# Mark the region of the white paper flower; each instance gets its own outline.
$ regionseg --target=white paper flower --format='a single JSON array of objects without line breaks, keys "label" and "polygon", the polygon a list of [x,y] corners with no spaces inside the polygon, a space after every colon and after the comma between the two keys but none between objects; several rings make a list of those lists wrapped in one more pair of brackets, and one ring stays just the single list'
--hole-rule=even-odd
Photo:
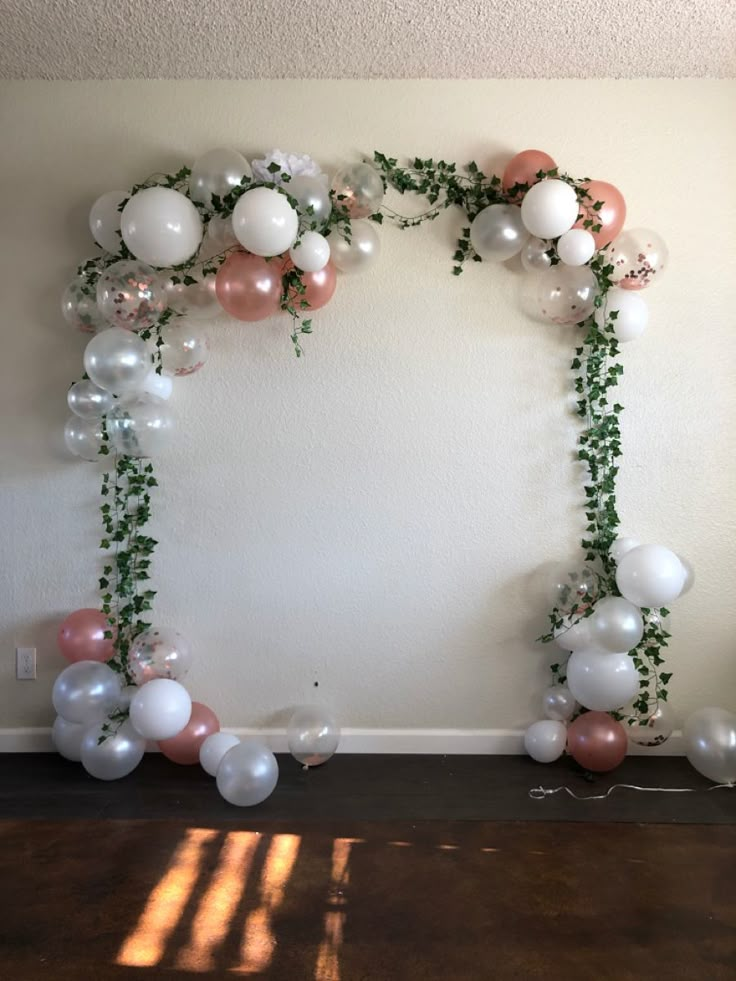
[{"label": "white paper flower", "polygon": [[[317,177],[327,183],[327,178],[318,165],[310,156],[297,154],[285,153],[275,148],[262,159],[255,160],[251,163],[254,181],[269,182],[281,185],[283,173],[292,177],[301,176]],[[273,173],[268,169],[271,164],[277,164],[280,172]]]}]

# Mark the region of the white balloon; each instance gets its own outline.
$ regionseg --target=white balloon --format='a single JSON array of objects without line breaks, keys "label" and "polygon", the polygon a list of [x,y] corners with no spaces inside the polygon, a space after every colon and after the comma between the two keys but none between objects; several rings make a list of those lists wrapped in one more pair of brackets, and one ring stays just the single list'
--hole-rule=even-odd
[{"label": "white balloon", "polygon": [[578,706],[576,701],[569,689],[563,685],[552,685],[544,691],[542,702],[544,715],[549,719],[562,722],[568,721],[573,715]]},{"label": "white balloon", "polygon": [[318,232],[312,231],[304,231],[290,250],[290,257],[296,267],[306,272],[319,272],[326,266],[330,258],[330,245],[328,240]]},{"label": "white balloon", "polygon": [[130,196],[128,191],[120,190],[113,190],[101,195],[92,206],[89,217],[89,225],[94,240],[106,251],[113,254],[121,252],[121,216],[120,205]]},{"label": "white balloon", "polygon": [[72,723],[57,715],[52,727],[51,736],[53,744],[58,753],[68,760],[79,762],[81,758],[81,742],[87,728],[84,724]]},{"label": "white balloon", "polygon": [[337,269],[346,273],[353,273],[360,272],[368,268],[378,257],[380,253],[380,239],[373,222],[366,220],[352,220],[351,225],[351,234],[349,243],[339,231],[330,239],[332,260]]},{"label": "white balloon", "polygon": [[240,743],[239,738],[233,734],[220,731],[212,734],[205,739],[200,748],[200,763],[204,770],[211,776],[216,777],[219,765],[226,752]]},{"label": "white balloon", "polygon": [[52,692],[52,701],[55,711],[67,722],[88,725],[98,722],[116,708],[121,690],[120,676],[106,664],[95,661],[84,660],[75,662],[64,669],[55,680]]},{"label": "white balloon", "polygon": [[128,711],[130,706],[130,702],[138,690],[138,686],[134,684],[132,685],[128,685],[122,688],[118,701],[118,708],[125,711]]},{"label": "white balloon", "polygon": [[657,609],[676,599],[681,594],[685,581],[685,571],[679,558],[674,552],[660,545],[640,545],[626,553],[618,563],[616,574],[616,582],[619,590],[624,597],[637,606]]},{"label": "white balloon", "polygon": [[156,456],[168,445],[173,429],[173,418],[169,407],[161,400],[146,400],[116,406],[107,417],[107,430],[112,446],[122,455],[142,458]]},{"label": "white balloon", "polygon": [[140,391],[151,367],[151,356],[144,340],[131,331],[118,327],[111,327],[102,331],[90,340],[84,352],[84,367],[90,379],[101,388],[117,395],[127,395]]},{"label": "white balloon", "polygon": [[527,752],[535,761],[545,763],[553,762],[561,756],[565,749],[567,737],[566,725],[561,721],[546,719],[535,722],[529,726],[524,735],[524,745]]},{"label": "white balloon", "polygon": [[279,255],[289,250],[297,238],[299,227],[299,219],[297,211],[291,206],[286,196],[275,189],[264,187],[256,187],[243,194],[236,203],[232,217],[233,230],[238,240],[245,249],[254,254],[267,257]]},{"label": "white balloon", "polygon": [[557,238],[569,230],[577,221],[579,209],[576,193],[573,187],[565,182],[557,179],[547,179],[533,185],[525,194],[521,207],[521,215],[525,226],[531,234],[539,238]]},{"label": "white balloon", "polygon": [[257,741],[248,739],[229,749],[220,762],[216,777],[218,791],[228,802],[237,806],[253,806],[265,800],[274,790],[278,781],[279,770],[276,758],[269,748]]},{"label": "white balloon", "polygon": [[561,261],[567,265],[574,266],[580,266],[585,264],[592,258],[596,249],[595,240],[592,234],[587,230],[573,228],[563,234],[557,243],[557,252]]},{"label": "white balloon", "polygon": [[678,556],[683,567],[684,573],[684,583],[680,595],[684,595],[692,589],[695,581],[695,572],[691,563],[686,559],[681,556]]},{"label": "white balloon", "polygon": [[192,707],[191,699],[186,689],[174,680],[158,678],[148,682],[137,691],[130,703],[130,721],[137,732],[144,738],[159,741],[171,738],[181,732],[190,720]]},{"label": "white balloon", "polygon": [[76,415],[71,415],[65,424],[64,437],[67,448],[74,455],[89,462],[97,461],[103,438],[101,419],[83,419]]},{"label": "white balloon", "polygon": [[202,203],[209,209],[212,205],[212,196],[216,195],[221,199],[236,187],[240,186],[243,178],[251,176],[251,167],[243,155],[231,148],[221,147],[208,151],[197,159],[192,166],[189,186],[192,200]]},{"label": "white balloon", "polygon": [[[595,320],[600,330],[605,330],[607,319],[612,332],[618,340],[623,343],[633,340],[642,335],[648,323],[648,307],[645,300],[635,291],[613,286],[604,297],[602,306],[595,311]],[[608,320],[613,312],[617,315],[614,319]]]},{"label": "white balloon", "polygon": [[529,234],[521,219],[521,211],[519,205],[501,204],[493,204],[480,211],[470,224],[470,242],[476,254],[482,258],[497,261],[504,261],[519,253],[529,238]]},{"label": "white balloon", "polygon": [[567,684],[572,694],[581,705],[588,709],[598,711],[610,711],[620,708],[639,691],[640,675],[631,657],[626,653],[601,653],[597,651],[578,651],[571,654],[567,664]]},{"label": "white balloon", "polygon": [[622,597],[607,596],[597,601],[591,621],[590,632],[595,645],[612,653],[624,650],[631,651],[639,644],[643,636],[644,626],[642,615],[638,607]]},{"label": "white balloon", "polygon": [[609,553],[614,562],[618,563],[625,554],[641,544],[639,540],[633,537],[627,536],[623,536],[614,540],[610,548]]},{"label": "white balloon", "polygon": [[173,381],[171,377],[163,373],[157,373],[153,367],[147,375],[144,381],[142,389],[142,394],[152,399],[156,399],[166,401],[170,398],[173,390]]},{"label": "white balloon", "polygon": [[709,779],[718,784],[736,784],[736,714],[720,708],[706,707],[695,712],[686,721],[683,732],[686,753],[688,760],[695,769]]},{"label": "white balloon", "polygon": [[591,648],[593,645],[590,626],[590,617],[585,618],[578,614],[563,617],[563,626],[554,629],[554,635],[557,645],[564,650],[573,651]]},{"label": "white balloon", "polygon": [[123,241],[134,256],[154,267],[168,267],[183,264],[194,255],[202,241],[203,231],[202,221],[194,204],[183,194],[173,189],[156,186],[141,190],[131,197],[124,208],[121,217],[121,228]]},{"label": "white balloon", "polygon": [[103,730],[104,722],[87,729],[81,743],[81,761],[84,768],[91,776],[103,780],[114,780],[123,778],[133,771],[139,764],[144,754],[146,741],[132,726],[128,718],[120,724],[111,723],[112,732],[106,734]]},{"label": "white balloon", "polygon": [[67,399],[68,405],[72,412],[81,418],[91,420],[97,420],[110,411],[114,403],[112,394],[96,385],[90,379],[85,379],[73,384],[67,392]]}]

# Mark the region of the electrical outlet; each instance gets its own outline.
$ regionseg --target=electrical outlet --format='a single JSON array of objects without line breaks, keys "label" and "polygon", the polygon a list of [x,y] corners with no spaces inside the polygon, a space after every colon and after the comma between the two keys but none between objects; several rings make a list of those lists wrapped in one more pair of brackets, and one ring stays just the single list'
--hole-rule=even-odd
[{"label": "electrical outlet", "polygon": [[19,680],[36,680],[36,648],[16,648],[16,678]]}]

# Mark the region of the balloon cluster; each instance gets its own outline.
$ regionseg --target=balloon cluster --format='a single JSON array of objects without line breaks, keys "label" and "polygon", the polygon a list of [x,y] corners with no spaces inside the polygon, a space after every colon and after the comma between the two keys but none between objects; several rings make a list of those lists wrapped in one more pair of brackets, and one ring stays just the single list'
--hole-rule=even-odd
[{"label": "balloon cluster", "polygon": [[[643,681],[636,652],[643,641],[647,617],[658,616],[650,611],[663,609],[693,586],[694,574],[688,562],[661,545],[640,544],[635,538],[620,537],[611,544],[611,557],[616,564],[615,581],[618,594],[600,595],[599,578],[590,567],[572,571],[562,566],[552,589],[556,610],[563,612],[553,636],[557,645],[569,654],[565,669],[566,684],[553,685],[543,694],[543,719],[530,725],[524,737],[527,753],[540,762],[553,762],[566,750],[587,770],[603,772],[614,768],[625,758],[629,741],[643,745],[661,745],[674,730],[674,715],[666,702],[657,698],[642,716],[624,708],[638,696]],[[622,715],[631,725],[623,725],[611,712]]]},{"label": "balloon cluster", "polygon": [[[57,715],[52,728],[52,740],[58,752],[67,759],[80,762],[89,774],[101,780],[118,780],[137,768],[149,742],[155,742],[162,753],[175,764],[190,765],[200,762],[206,772],[216,777],[218,790],[227,801],[238,806],[252,806],[266,799],[276,787],[279,771],[275,756],[265,745],[254,739],[245,740],[221,731],[218,718],[207,705],[193,700],[181,682],[193,663],[188,642],[177,631],[165,628],[149,628],[137,635],[129,647],[125,673],[132,684],[123,685],[124,675],[113,660],[114,645],[106,615],[96,609],[81,609],[69,615],[59,627],[57,640],[61,653],[70,663],[56,678],[51,699]],[[341,732],[330,716],[318,707],[305,706],[293,712],[288,730],[289,748],[295,759],[309,767],[326,762],[336,750]]]},{"label": "balloon cluster", "polygon": [[[251,164],[234,149],[214,148],[162,184],[143,185],[131,193],[114,189],[94,201],[89,218],[90,231],[104,255],[85,263],[62,296],[62,315],[70,325],[92,336],[84,353],[85,379],[70,388],[67,401],[72,414],[64,427],[68,450],[85,460],[95,460],[106,438],[116,453],[139,457],[153,457],[168,441],[173,423],[168,405],[173,379],[197,372],[207,361],[209,345],[202,326],[224,312],[241,322],[257,322],[286,311],[306,334],[312,322],[302,317],[325,306],[336,292],[338,272],[351,273],[367,269],[379,255],[380,243],[375,224],[365,218],[379,211],[384,194],[383,179],[370,164],[345,165],[330,183],[310,158],[274,152]],[[291,338],[300,354],[296,330]]]}]

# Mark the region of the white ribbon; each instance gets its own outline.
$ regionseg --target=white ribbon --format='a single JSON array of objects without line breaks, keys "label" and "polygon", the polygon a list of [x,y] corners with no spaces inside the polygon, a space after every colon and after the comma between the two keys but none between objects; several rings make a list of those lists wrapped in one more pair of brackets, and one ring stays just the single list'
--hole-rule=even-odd
[{"label": "white ribbon", "polygon": [[[529,790],[528,795],[531,799],[540,800],[563,791],[577,800],[605,800],[615,789],[627,789],[644,792],[655,792],[676,793],[699,792],[700,788],[684,788],[648,787],[626,784],[614,784],[603,794],[583,796],[578,795],[567,786],[562,786],[554,788],[545,788],[541,786]],[[732,783],[710,786],[707,791],[722,789],[733,789],[736,785]]]}]

